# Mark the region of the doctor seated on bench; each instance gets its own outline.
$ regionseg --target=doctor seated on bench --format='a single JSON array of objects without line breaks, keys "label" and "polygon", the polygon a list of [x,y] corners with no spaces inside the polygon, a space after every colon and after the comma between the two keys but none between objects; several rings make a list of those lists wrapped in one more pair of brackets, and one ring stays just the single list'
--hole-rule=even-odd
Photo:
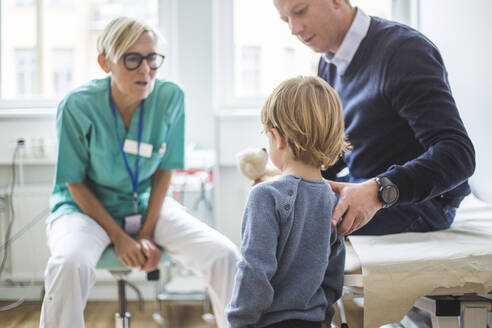
[{"label": "doctor seated on bench", "polygon": [[[346,132],[354,151],[345,154],[343,159],[322,174],[341,197],[333,213],[334,224],[338,224],[338,234],[381,235],[408,232],[421,232],[443,230],[452,224],[456,209],[470,190],[467,180],[475,170],[475,152],[461,119],[449,86],[446,69],[439,51],[434,44],[418,31],[398,23],[367,15],[359,8],[352,6],[349,0],[272,0],[279,15],[289,29],[302,43],[321,54],[318,67],[318,75],[329,83],[339,94],[343,107]],[[348,167],[348,175],[337,177],[338,172]]]},{"label": "doctor seated on bench", "polygon": [[182,90],[171,81],[156,79],[156,73],[165,58],[158,50],[161,38],[155,29],[129,18],[116,18],[106,26],[97,43],[99,65],[109,76],[103,79],[95,80],[73,91],[62,100],[57,111],[58,158],[54,188],[50,199],[51,213],[47,221],[48,244],[51,254],[46,268],[45,281],[46,294],[43,301],[40,327],[84,327],[83,313],[91,286],[95,284],[95,266],[103,251],[110,243],[114,243],[116,254],[124,265],[148,272],[155,269],[163,252],[157,246],[164,248],[167,253],[202,277],[207,285],[219,327],[225,327],[224,309],[230,298],[239,254],[234,244],[224,236],[188,214],[180,205],[166,195],[173,169],[184,168],[184,95]]}]

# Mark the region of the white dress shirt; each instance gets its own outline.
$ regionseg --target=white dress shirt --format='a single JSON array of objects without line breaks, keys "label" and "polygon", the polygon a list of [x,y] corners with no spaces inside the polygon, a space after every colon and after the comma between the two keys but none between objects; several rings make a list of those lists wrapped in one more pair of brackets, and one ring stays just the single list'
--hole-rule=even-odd
[{"label": "white dress shirt", "polygon": [[359,8],[355,8],[357,9],[356,15],[340,47],[336,53],[330,51],[324,55],[326,61],[335,65],[339,74],[343,75],[353,58],[361,42],[367,34],[370,23],[370,17]]}]

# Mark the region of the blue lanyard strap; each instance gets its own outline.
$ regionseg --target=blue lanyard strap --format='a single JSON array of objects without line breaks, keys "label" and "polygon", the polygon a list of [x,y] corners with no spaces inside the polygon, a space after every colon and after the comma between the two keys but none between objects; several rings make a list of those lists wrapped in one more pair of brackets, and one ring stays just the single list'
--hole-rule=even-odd
[{"label": "blue lanyard strap", "polygon": [[141,101],[140,106],[139,122],[138,131],[137,151],[135,169],[135,176],[133,173],[129,165],[127,157],[124,151],[123,146],[118,130],[117,117],[115,105],[112,97],[111,88],[111,80],[109,80],[109,99],[110,105],[114,119],[115,130],[117,139],[124,161],[126,168],[131,180],[132,184],[133,191],[134,211],[136,214],[138,203],[138,182],[139,168],[140,148],[142,131],[144,106],[144,100]]}]

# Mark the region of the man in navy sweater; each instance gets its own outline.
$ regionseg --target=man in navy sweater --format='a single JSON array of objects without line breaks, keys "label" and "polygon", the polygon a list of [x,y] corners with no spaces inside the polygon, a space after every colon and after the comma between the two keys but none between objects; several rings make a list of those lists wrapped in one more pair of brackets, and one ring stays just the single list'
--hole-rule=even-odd
[{"label": "man in navy sweater", "polygon": [[[316,52],[322,53],[317,74],[324,79],[338,92],[343,105],[346,132],[353,147],[338,163],[323,173],[340,199],[333,213],[333,225],[338,224],[338,234],[378,235],[411,231],[419,232],[445,229],[451,225],[457,207],[470,190],[467,180],[475,170],[475,156],[474,149],[461,120],[451,92],[442,58],[436,46],[419,32],[405,25],[366,15],[362,10],[352,7],[348,0],[273,0],[281,18],[287,23],[293,35]],[[342,178],[339,174],[346,166],[349,173]]]}]

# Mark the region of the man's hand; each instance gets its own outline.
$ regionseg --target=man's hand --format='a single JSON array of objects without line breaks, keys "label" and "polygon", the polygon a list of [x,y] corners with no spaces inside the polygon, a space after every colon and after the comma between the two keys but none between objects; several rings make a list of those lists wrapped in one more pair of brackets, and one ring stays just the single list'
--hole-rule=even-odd
[{"label": "man's hand", "polygon": [[[368,223],[382,206],[377,197],[378,191],[378,185],[373,179],[360,183],[344,183],[331,181],[327,181],[330,185],[333,191],[339,195],[339,200],[332,214],[332,226],[338,226],[338,235],[348,235],[362,227]],[[343,214],[343,221],[338,223]]]},{"label": "man's hand", "polygon": [[141,236],[143,237],[139,237],[139,243],[146,258],[146,262],[144,264],[141,268],[141,271],[148,272],[154,271],[157,267],[159,263],[160,259],[162,255],[162,251],[158,248],[150,238]]},{"label": "man's hand", "polygon": [[118,240],[113,241],[115,246],[115,252],[118,257],[122,263],[126,266],[134,268],[142,268],[146,261],[141,245],[127,234],[123,232]]}]

